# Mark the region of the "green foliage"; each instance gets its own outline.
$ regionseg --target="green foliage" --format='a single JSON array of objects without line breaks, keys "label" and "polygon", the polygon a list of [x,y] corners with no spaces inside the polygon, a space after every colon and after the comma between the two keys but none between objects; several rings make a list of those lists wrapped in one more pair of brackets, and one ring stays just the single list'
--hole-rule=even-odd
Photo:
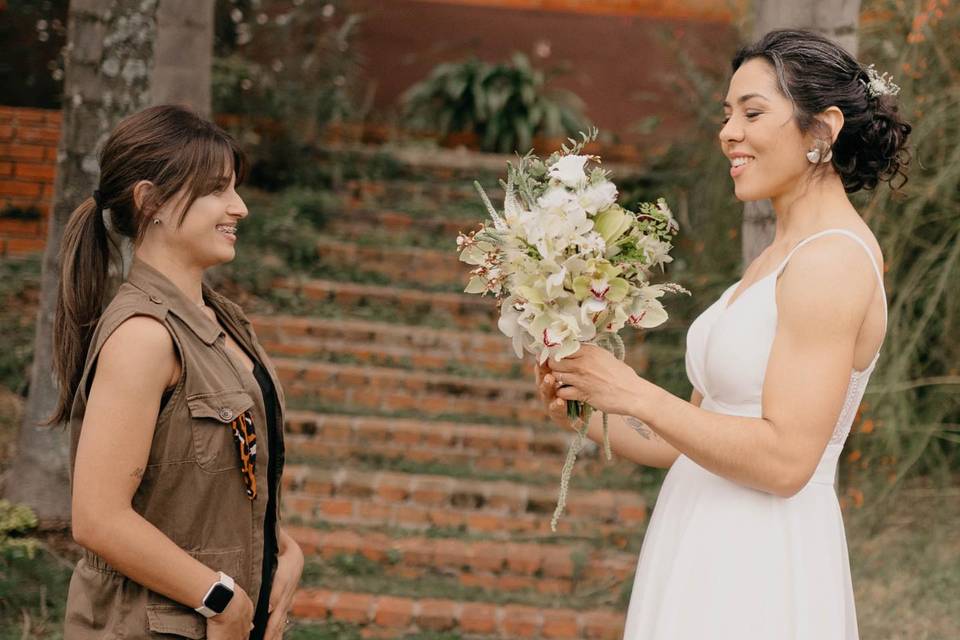
[{"label": "green foliage", "polygon": [[35,313],[39,288],[41,256],[37,254],[22,258],[0,259],[0,327],[3,335],[5,348],[0,353],[0,385],[19,394],[26,388],[29,365],[32,359],[35,328]]},{"label": "green foliage", "polygon": [[54,640],[62,637],[62,624],[67,593],[71,572],[70,564],[42,548],[32,559],[18,553],[0,552],[0,640]]},{"label": "green foliage", "polygon": [[0,499],[0,553],[8,557],[17,558],[24,557],[32,559],[35,555],[39,544],[37,540],[26,536],[28,532],[37,526],[37,518],[29,507],[22,505],[16,505],[4,499]]},{"label": "green foliage", "polygon": [[70,572],[66,562],[49,552],[40,540],[30,536],[37,525],[37,518],[30,508],[0,499],[0,640],[15,640],[59,637]]},{"label": "green foliage", "polygon": [[218,277],[226,277],[249,293],[257,295],[269,293],[273,280],[282,275],[288,275],[293,271],[309,271],[318,260],[317,243],[322,227],[338,207],[339,200],[327,192],[301,188],[292,188],[268,197],[254,193],[247,201],[250,214],[239,226],[237,259],[218,270]]},{"label": "green foliage", "polygon": [[[859,59],[891,74],[902,89],[899,98],[901,111],[914,127],[910,140],[913,156],[908,182],[898,196],[885,184],[870,192],[855,194],[852,200],[876,235],[884,252],[889,310],[888,330],[882,353],[841,464],[842,491],[853,505],[880,503],[910,476],[929,475],[944,484],[952,482],[960,464],[960,302],[955,286],[960,277],[960,79],[960,41],[954,36],[960,25],[960,12],[920,8],[891,0],[864,1],[863,11],[886,18],[862,21]],[[678,104],[687,105],[694,124],[688,136],[674,143],[641,180],[618,182],[624,206],[665,193],[681,226],[669,276],[694,292],[692,299],[674,298],[670,322],[644,336],[650,353],[650,379],[682,396],[690,393],[682,358],[685,332],[693,318],[740,275],[740,229],[743,205],[735,199],[728,175],[728,163],[716,145],[722,101],[730,71],[694,64],[695,53],[665,39],[660,44],[670,48],[686,72],[673,82]]]},{"label": "green foliage", "polygon": [[216,52],[213,64],[212,91],[213,112],[233,116],[228,126],[241,141],[252,160],[250,183],[264,188],[277,189],[294,184],[317,184],[317,165],[311,149],[327,124],[362,118],[368,108],[360,96],[360,59],[353,45],[360,23],[360,15],[348,11],[343,0],[286,3],[281,13],[266,15],[256,0],[233,0],[217,4]]},{"label": "green foliage", "polygon": [[444,63],[437,66],[429,77],[410,88],[402,97],[405,119],[413,127],[438,131],[442,135],[470,131],[479,137],[481,149],[506,153],[525,152],[531,148],[533,137],[537,135],[554,136],[571,135],[587,126],[582,101],[570,92],[547,89],[547,74],[532,67],[528,59],[522,53],[514,53],[509,63],[491,64],[474,58],[458,62]]},{"label": "green foliage", "polygon": [[868,501],[883,500],[907,477],[923,473],[950,484],[960,464],[960,303],[956,284],[960,279],[960,44],[960,10],[941,10],[932,3],[919,10],[892,0],[871,0],[864,8],[887,18],[862,25],[861,59],[875,64],[878,70],[891,72],[902,90],[899,96],[901,112],[914,127],[909,140],[913,158],[902,196],[895,196],[888,188],[878,188],[860,209],[881,241],[887,267],[886,282],[889,304],[888,331],[882,354],[862,408],[862,419],[849,440],[854,459],[845,467],[847,483],[864,485]]}]

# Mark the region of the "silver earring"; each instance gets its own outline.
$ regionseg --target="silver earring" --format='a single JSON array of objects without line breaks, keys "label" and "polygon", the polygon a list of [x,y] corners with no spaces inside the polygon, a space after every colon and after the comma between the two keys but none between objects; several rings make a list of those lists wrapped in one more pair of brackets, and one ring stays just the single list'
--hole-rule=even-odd
[{"label": "silver earring", "polygon": [[153,220],[153,224],[155,225],[159,225],[161,224],[161,220],[157,218],[154,218]]},{"label": "silver earring", "polygon": [[[832,150],[827,144],[820,144],[806,153],[806,157],[810,163],[815,165],[817,164],[830,162],[832,158]],[[822,146],[826,148],[826,153],[824,154],[821,150]]]}]

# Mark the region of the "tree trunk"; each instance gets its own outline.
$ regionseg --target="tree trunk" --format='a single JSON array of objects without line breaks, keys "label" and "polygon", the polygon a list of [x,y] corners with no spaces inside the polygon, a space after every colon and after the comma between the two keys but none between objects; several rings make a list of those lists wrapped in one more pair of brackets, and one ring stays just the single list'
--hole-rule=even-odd
[{"label": "tree trunk", "polygon": [[209,16],[208,26],[200,32],[173,19],[161,19],[168,3],[182,10],[183,0],[72,0],[69,11],[61,137],[58,150],[54,196],[42,266],[40,306],[36,324],[34,356],[30,373],[29,391],[6,494],[10,500],[30,506],[36,512],[42,528],[66,527],[70,517],[69,464],[69,436],[64,426],[42,426],[55,407],[57,392],[52,373],[52,323],[60,274],[60,242],[65,223],[76,206],[91,194],[100,181],[97,155],[110,132],[122,118],[153,103],[151,88],[154,77],[165,78],[161,84],[173,85],[183,80],[163,67],[174,57],[168,52],[162,60],[157,60],[158,41],[182,43],[182,36],[159,37],[157,25],[207,34],[206,45],[196,45],[207,50],[205,73],[196,65],[193,71],[207,83],[198,100],[180,99],[207,114],[210,110],[209,63],[212,47],[213,0],[199,0],[204,11],[195,11],[194,16]]},{"label": "tree trunk", "polygon": [[209,118],[211,113],[211,96],[214,25],[214,0],[161,0],[157,13],[157,35],[155,51],[155,65],[151,80],[152,104],[183,104],[191,107],[203,116]]},{"label": "tree trunk", "polygon": [[[769,31],[780,28],[803,28],[818,32],[832,39],[852,54],[856,55],[858,44],[857,26],[861,0],[753,0],[754,17],[751,40],[756,41]],[[742,230],[743,269],[750,264],[773,240],[775,228],[775,215],[769,200],[745,203]]]}]

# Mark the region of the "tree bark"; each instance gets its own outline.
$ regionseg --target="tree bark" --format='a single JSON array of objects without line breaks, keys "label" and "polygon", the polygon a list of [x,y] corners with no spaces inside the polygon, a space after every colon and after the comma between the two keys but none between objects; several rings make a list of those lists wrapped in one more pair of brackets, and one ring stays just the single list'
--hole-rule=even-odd
[{"label": "tree bark", "polygon": [[[780,28],[800,28],[812,30],[831,38],[855,56],[858,45],[858,20],[861,0],[754,0],[753,13],[752,40],[756,41],[769,31]],[[744,270],[772,242],[775,230],[775,215],[769,200],[745,202],[742,229],[742,249]]]},{"label": "tree bark", "polygon": [[[212,53],[213,0],[200,0],[193,4],[194,23],[170,17],[171,10],[185,10],[183,0],[72,0],[69,11],[61,137],[58,148],[54,196],[42,266],[40,304],[36,325],[34,357],[31,367],[29,389],[15,457],[6,486],[7,499],[28,505],[36,512],[42,528],[66,527],[70,518],[69,435],[64,425],[49,427],[43,425],[55,407],[57,392],[52,372],[52,322],[60,277],[59,253],[63,229],[74,208],[93,193],[99,182],[98,152],[120,119],[154,103],[158,95],[170,100],[172,85],[203,86],[195,98],[181,93],[177,99],[209,115],[210,107],[210,57]],[[192,70],[201,80],[188,82],[185,70],[172,50],[187,39],[176,31],[180,29],[206,41],[190,45],[207,53],[194,60]],[[151,92],[157,77],[164,92]],[[158,34],[158,24],[175,32],[170,34]],[[194,25],[210,14],[203,29]],[[167,65],[176,66],[178,71],[168,70]]]},{"label": "tree bark", "polygon": [[151,82],[152,104],[183,104],[191,107],[203,116],[209,118],[211,114],[212,63],[214,30],[214,0],[161,0],[157,13],[157,34],[155,52],[155,64]]}]

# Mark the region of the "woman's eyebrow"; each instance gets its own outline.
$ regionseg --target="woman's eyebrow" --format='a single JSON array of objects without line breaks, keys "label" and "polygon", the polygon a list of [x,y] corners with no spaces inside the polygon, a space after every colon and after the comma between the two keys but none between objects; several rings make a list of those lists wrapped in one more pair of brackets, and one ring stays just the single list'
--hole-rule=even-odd
[{"label": "woman's eyebrow", "polygon": [[[758,97],[765,100],[769,100],[763,95],[758,93],[751,93],[740,96],[737,101],[739,105],[752,98]],[[731,106],[729,102],[724,101],[722,107],[728,108]]]}]

